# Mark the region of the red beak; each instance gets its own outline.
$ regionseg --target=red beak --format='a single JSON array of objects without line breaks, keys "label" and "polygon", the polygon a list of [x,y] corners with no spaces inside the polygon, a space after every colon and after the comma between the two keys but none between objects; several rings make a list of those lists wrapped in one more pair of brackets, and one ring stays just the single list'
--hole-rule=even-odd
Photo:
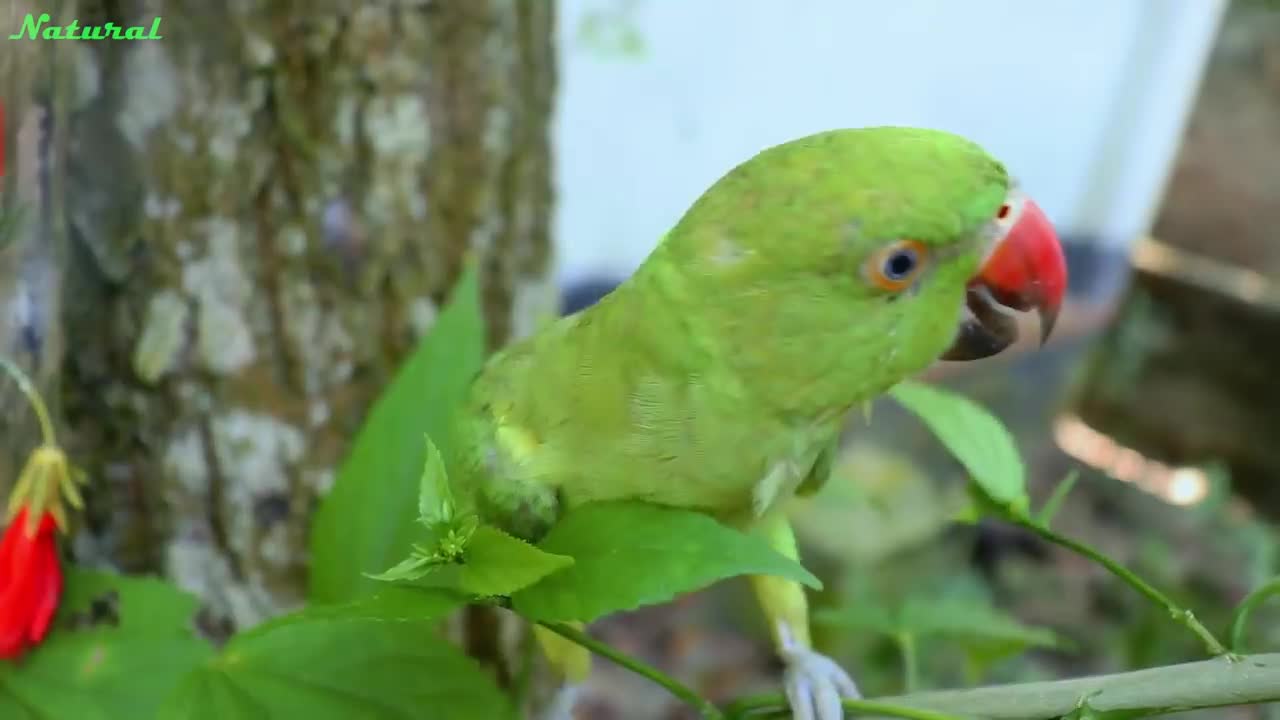
[{"label": "red beak", "polygon": [[1067,285],[1066,259],[1054,228],[1038,205],[1024,196],[1018,217],[1008,232],[994,247],[970,284],[967,301],[968,313],[951,348],[942,357],[946,360],[973,360],[996,354],[1017,340],[1017,326],[1013,318],[995,305],[1023,312],[1035,309],[1039,313],[1041,344],[1048,340],[1056,321]]}]

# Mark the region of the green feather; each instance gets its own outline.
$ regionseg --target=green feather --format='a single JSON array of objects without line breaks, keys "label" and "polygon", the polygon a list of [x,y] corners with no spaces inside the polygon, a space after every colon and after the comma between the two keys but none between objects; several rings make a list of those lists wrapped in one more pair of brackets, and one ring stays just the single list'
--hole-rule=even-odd
[{"label": "green feather", "polygon": [[[636,499],[705,511],[729,522],[750,525],[793,494],[802,482],[820,486],[825,449],[835,443],[846,412],[934,362],[953,338],[968,279],[977,268],[986,227],[1009,190],[1004,167],[969,140],[934,130],[886,127],[825,132],[767,149],[730,171],[701,196],[630,279],[595,306],[563,319],[494,355],[474,385],[470,402],[458,425],[462,490],[487,520],[525,537],[540,535],[566,505],[604,499]],[[905,238],[925,243],[931,252],[924,271],[911,289],[894,295],[869,282],[862,269],[866,259],[889,242]]]}]

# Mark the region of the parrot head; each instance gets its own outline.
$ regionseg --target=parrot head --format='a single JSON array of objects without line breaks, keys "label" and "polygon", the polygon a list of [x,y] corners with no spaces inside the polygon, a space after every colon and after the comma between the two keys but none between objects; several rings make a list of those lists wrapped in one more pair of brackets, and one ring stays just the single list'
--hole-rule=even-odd
[{"label": "parrot head", "polygon": [[766,298],[769,309],[751,314],[736,310],[759,336],[772,335],[775,345],[788,339],[810,344],[804,352],[826,367],[839,366],[852,352],[876,366],[871,384],[885,386],[938,360],[970,360],[992,356],[1017,340],[1017,325],[1011,311],[1038,311],[1043,344],[1052,330],[1066,287],[1065,258],[1053,228],[1040,208],[1012,183],[1003,165],[973,142],[947,132],[906,127],[877,127],[823,132],[769,148],[731,170],[697,200],[671,234],[678,240],[667,244],[675,262],[717,288],[708,293],[729,307],[750,298]]}]

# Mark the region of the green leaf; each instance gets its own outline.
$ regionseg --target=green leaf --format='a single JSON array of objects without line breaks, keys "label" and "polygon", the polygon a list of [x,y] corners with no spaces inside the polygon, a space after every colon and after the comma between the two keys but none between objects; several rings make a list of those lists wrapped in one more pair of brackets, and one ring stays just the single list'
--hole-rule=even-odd
[{"label": "green leaf", "polygon": [[388,582],[401,582],[418,580],[439,571],[446,562],[436,557],[431,553],[415,547],[408,557],[382,573],[368,575],[373,579]]},{"label": "green leaf", "polygon": [[916,382],[903,382],[889,391],[894,398],[923,421],[954,457],[962,463],[976,484],[1001,507],[1016,515],[1025,515],[1029,504],[1026,491],[1025,468],[1012,436],[1000,421],[979,405],[960,395]]},{"label": "green leaf", "polygon": [[425,460],[419,484],[419,520],[425,524],[448,523],[453,520],[455,505],[444,462],[441,453],[428,435],[424,437],[425,443]]},{"label": "green leaf", "polygon": [[1280,576],[1272,579],[1251,591],[1239,604],[1233,614],[1230,630],[1230,647],[1235,652],[1244,652],[1245,631],[1249,617],[1253,610],[1267,600],[1280,594]]},{"label": "green leaf", "polygon": [[856,443],[841,450],[829,480],[819,492],[810,497],[795,499],[790,510],[791,523],[802,545],[838,561],[872,565],[900,552],[932,542],[950,526],[956,509],[964,499],[965,483],[940,488],[924,470],[908,457],[868,443]]},{"label": "green leaf", "polygon": [[409,557],[383,573],[371,576],[378,580],[393,582],[412,582],[419,586],[444,588],[475,596],[505,596],[530,585],[574,562],[572,558],[545,552],[496,528],[476,524],[474,516],[465,519],[466,543],[456,554],[442,552],[435,546],[425,544],[415,546]]},{"label": "green leaf", "polygon": [[550,553],[489,526],[481,525],[476,530],[464,553],[463,563],[438,566],[422,578],[421,585],[453,588],[475,596],[506,596],[530,586],[548,576],[574,564],[573,558],[563,555]]},{"label": "green leaf", "polygon": [[177,685],[184,674],[213,654],[212,648],[196,636],[193,619],[198,604],[195,598],[158,579],[67,568],[65,591],[53,629],[42,644],[17,664],[0,663],[0,716],[8,720],[105,720],[152,717],[165,696]]},{"label": "green leaf", "polygon": [[819,589],[822,583],[797,562],[778,553],[761,538],[731,529],[700,513],[631,502],[588,503],[570,511],[557,523],[539,545],[542,550],[573,557],[574,564],[512,595],[513,608],[531,619],[589,622],[609,613],[667,601],[680,594],[695,591],[722,579],[747,574],[782,576]]},{"label": "green leaf", "polygon": [[1050,496],[1046,501],[1037,515],[1036,520],[1041,526],[1048,528],[1067,497],[1079,478],[1079,472],[1073,468],[1055,487]]},{"label": "green leaf", "polygon": [[879,633],[890,636],[910,635],[917,638],[944,637],[961,640],[967,644],[982,643],[1018,650],[1034,646],[1055,647],[1061,645],[1058,636],[1051,630],[1026,625],[992,604],[988,589],[977,579],[970,576],[960,576],[918,587],[905,597],[889,597],[860,583],[849,589],[841,607],[816,611],[813,616],[817,621],[834,626]]},{"label": "green leaf", "polygon": [[461,603],[462,598],[450,593],[384,587],[377,595],[340,606],[316,606],[273,621],[233,638],[219,656],[189,675],[161,709],[160,720],[226,720],[238,718],[305,718],[309,720],[345,720],[349,718],[471,720],[475,718],[513,719],[516,713],[488,676],[475,662],[440,638],[438,621]]},{"label": "green leaf", "polygon": [[900,626],[902,630],[921,637],[938,636],[1008,645],[1011,653],[1029,647],[1056,647],[1059,643],[1057,635],[1049,629],[1025,625],[1012,616],[992,606],[980,598],[959,596],[949,597],[930,597],[914,596],[909,598],[901,609]]},{"label": "green leaf", "polygon": [[379,585],[365,574],[381,571],[398,561],[413,538],[419,484],[427,459],[422,438],[425,432],[439,447],[435,457],[450,454],[448,424],[484,359],[484,333],[475,263],[469,263],[449,302],[417,348],[373,406],[316,517],[311,532],[311,570],[309,596],[313,602],[338,602],[374,591]]},{"label": "green leaf", "polygon": [[901,621],[897,614],[888,608],[878,604],[866,602],[854,602],[846,607],[838,608],[824,608],[816,610],[813,614],[813,620],[817,623],[854,630],[892,636],[903,633]]},{"label": "green leaf", "polygon": [[574,559],[567,555],[551,553],[496,529],[482,525],[476,532],[466,553],[459,587],[467,592],[482,596],[508,596],[574,564]]},{"label": "green leaf", "polygon": [[313,624],[322,621],[343,621],[418,622],[439,620],[466,603],[467,597],[444,589],[424,589],[402,586],[381,586],[378,592],[346,603],[312,605],[305,608],[273,619],[235,635],[234,642],[245,642],[261,634],[269,634],[284,626],[294,624]]}]

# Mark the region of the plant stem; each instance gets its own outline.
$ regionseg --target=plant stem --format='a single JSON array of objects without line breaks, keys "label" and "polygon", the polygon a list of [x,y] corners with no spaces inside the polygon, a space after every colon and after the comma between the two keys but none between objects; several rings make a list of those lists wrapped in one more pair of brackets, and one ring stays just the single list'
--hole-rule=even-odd
[{"label": "plant stem", "polygon": [[[1117,717],[1137,717],[1190,710],[1275,702],[1280,701],[1280,653],[1244,656],[1234,663],[1223,657],[1195,662],[1121,673],[1046,682],[1037,682],[959,690],[933,691],[844,703],[847,709],[921,720],[940,720],[958,717],[983,718],[987,720],[1056,720],[1077,710],[1085,698],[1089,708],[1100,715],[1115,713]],[[781,694],[745,698],[731,705],[725,714],[727,720],[781,713],[786,718],[787,701]]]},{"label": "plant stem", "polygon": [[919,684],[918,662],[916,650],[916,641],[914,635],[904,632],[895,634],[895,639],[900,651],[904,673],[904,690],[908,693],[915,692]]},{"label": "plant stem", "polygon": [[607,658],[617,664],[656,683],[697,711],[704,720],[721,720],[725,717],[716,706],[676,680],[647,664],[624,654],[604,643],[593,638],[586,633],[563,623],[555,622],[538,622],[541,626],[597,654]]},{"label": "plant stem", "polygon": [[0,366],[13,380],[28,401],[36,415],[40,428],[42,443],[47,446],[56,446],[56,439],[52,422],[44,402],[34,384],[27,375],[14,363],[4,356],[0,356]]},{"label": "plant stem", "polygon": [[1243,644],[1245,627],[1249,615],[1255,607],[1270,597],[1280,593],[1280,577],[1276,577],[1250,592],[1240,603],[1233,615],[1230,632],[1230,640],[1232,651],[1243,652]]},{"label": "plant stem", "polygon": [[1039,524],[1048,528],[1067,496],[1078,480],[1079,474],[1078,469],[1072,468],[1070,472],[1055,486],[1049,498],[1045,501],[1036,517]]},{"label": "plant stem", "polygon": [[1167,610],[1173,619],[1186,627],[1200,638],[1209,653],[1214,656],[1222,655],[1233,661],[1237,659],[1194,615],[1190,610],[1181,607],[1163,593],[1114,560],[1088,545],[1057,533],[1032,519],[1014,517],[1013,522],[1049,541],[1064,547],[1101,565],[1132,587],[1145,597]]}]

